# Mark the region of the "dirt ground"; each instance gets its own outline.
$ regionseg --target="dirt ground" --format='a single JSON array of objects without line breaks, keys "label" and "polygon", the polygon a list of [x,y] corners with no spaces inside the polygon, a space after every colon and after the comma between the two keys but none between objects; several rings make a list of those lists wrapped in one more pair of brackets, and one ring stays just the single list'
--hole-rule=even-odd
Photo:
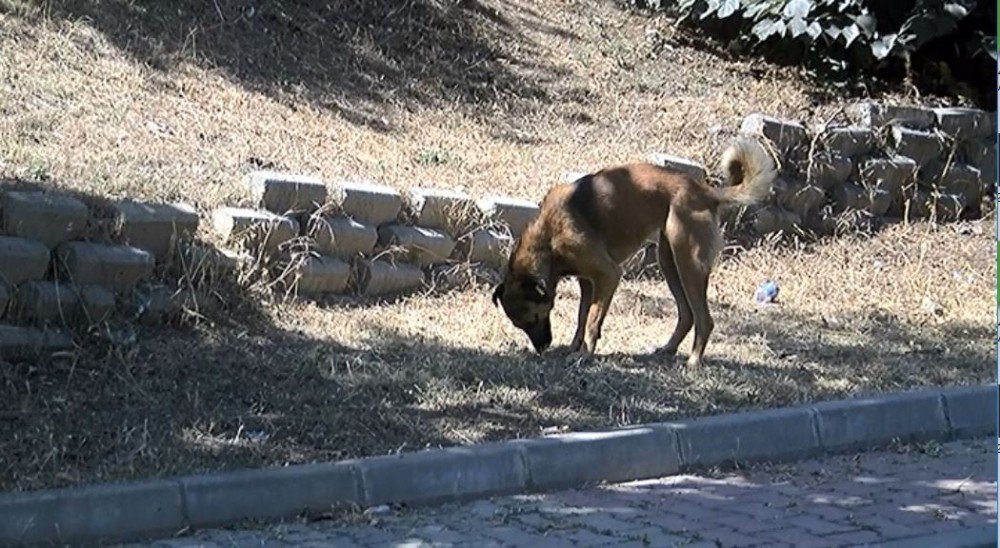
[{"label": "dirt ground", "polygon": [[[894,225],[872,237],[860,235],[807,244],[766,244],[725,256],[709,293],[717,327],[701,370],[645,358],[646,349],[666,342],[676,314],[664,282],[653,279],[626,281],[616,297],[597,359],[582,365],[529,354],[527,342],[490,303],[488,285],[377,301],[346,297],[317,303],[265,298],[246,287],[219,288],[226,309],[179,328],[107,328],[82,335],[79,350],[45,364],[0,363],[0,490],[19,490],[245,466],[358,456],[802,402],[868,391],[987,381],[993,378],[994,232],[993,219],[949,225]],[[187,200],[206,212],[220,205],[249,205],[242,175],[260,165],[336,178],[365,176],[398,187],[439,186],[536,199],[565,171],[582,171],[663,151],[713,163],[742,117],[754,111],[807,119],[828,115],[850,100],[791,69],[731,58],[663,19],[631,14],[608,2],[443,2],[267,2],[36,2],[0,0],[0,177],[21,178],[111,199]],[[565,284],[556,311],[556,343],[567,344],[573,329],[574,288]],[[780,304],[760,309],[752,300],[754,288],[766,278],[781,284]]]}]

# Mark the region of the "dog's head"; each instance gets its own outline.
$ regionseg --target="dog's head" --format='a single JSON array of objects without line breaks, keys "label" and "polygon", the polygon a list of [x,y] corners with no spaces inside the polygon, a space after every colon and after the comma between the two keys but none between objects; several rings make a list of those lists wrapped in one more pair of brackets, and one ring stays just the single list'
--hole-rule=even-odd
[{"label": "dog's head", "polygon": [[550,316],[554,301],[554,292],[546,280],[528,276],[516,276],[508,275],[493,291],[492,300],[495,305],[500,304],[513,324],[527,334],[536,352],[541,353],[551,344],[552,338]]}]

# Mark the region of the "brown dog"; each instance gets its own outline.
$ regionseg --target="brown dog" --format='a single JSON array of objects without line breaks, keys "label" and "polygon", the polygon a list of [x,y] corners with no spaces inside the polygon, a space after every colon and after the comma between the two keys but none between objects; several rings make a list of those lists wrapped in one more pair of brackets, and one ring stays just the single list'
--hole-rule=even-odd
[{"label": "brown dog", "polygon": [[723,154],[721,164],[730,186],[716,189],[684,173],[648,164],[632,164],[608,169],[550,189],[542,203],[540,213],[514,244],[503,278],[492,294],[493,303],[499,302],[514,325],[527,333],[536,351],[542,353],[552,341],[550,318],[558,282],[565,276],[575,276],[579,280],[581,295],[577,328],[570,349],[573,353],[582,350],[585,357],[593,354],[601,334],[602,325],[622,275],[621,263],[634,254],[654,231],[659,231],[658,260],[678,308],[678,322],[663,351],[673,355],[693,324],[696,334],[688,365],[699,365],[714,325],[707,302],[708,278],[722,245],[717,213],[724,204],[756,204],[768,196],[777,173],[775,162],[759,142],[740,137]]}]

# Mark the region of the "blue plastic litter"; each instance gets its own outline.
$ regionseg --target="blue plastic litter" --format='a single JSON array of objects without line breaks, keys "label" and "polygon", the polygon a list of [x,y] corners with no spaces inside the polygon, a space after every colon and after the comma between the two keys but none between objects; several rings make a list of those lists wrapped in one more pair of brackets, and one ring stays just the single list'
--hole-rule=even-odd
[{"label": "blue plastic litter", "polygon": [[765,280],[757,289],[754,296],[756,303],[761,304],[774,303],[777,299],[779,292],[778,284],[770,280]]}]

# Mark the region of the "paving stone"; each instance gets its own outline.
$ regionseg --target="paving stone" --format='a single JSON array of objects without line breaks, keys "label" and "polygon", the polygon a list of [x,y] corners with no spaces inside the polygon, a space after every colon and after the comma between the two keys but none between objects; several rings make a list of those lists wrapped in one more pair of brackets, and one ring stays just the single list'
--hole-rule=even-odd
[{"label": "paving stone", "polygon": [[4,236],[0,236],[0,279],[13,287],[25,281],[38,280],[44,277],[48,269],[51,256],[48,248],[40,242],[23,238]]},{"label": "paving stone", "polygon": [[398,247],[405,258],[410,261],[423,266],[444,262],[451,256],[456,244],[454,240],[446,233],[442,231],[423,227],[416,227],[394,224],[380,226],[378,230],[379,245],[385,247]]},{"label": "paving stone", "polygon": [[119,295],[125,293],[152,275],[154,266],[154,258],[150,253],[134,247],[109,245],[87,242],[66,242],[57,248],[56,253],[61,271],[70,282],[79,285],[104,285]]},{"label": "paving stone", "polygon": [[657,152],[650,155],[648,159],[650,163],[689,175],[695,181],[702,182],[706,180],[707,176],[707,171],[703,165],[693,160],[677,156]]},{"label": "paving stone", "polygon": [[133,202],[123,202],[116,205],[119,233],[124,243],[149,252],[160,262],[171,257],[179,242],[192,239],[198,227],[199,215],[192,206],[185,204],[157,204]]},{"label": "paving stone", "polygon": [[743,534],[724,526],[718,526],[707,532],[702,536],[708,539],[715,542],[720,546],[724,548],[730,548],[751,546],[759,542],[759,539],[753,536]]},{"label": "paving stone", "polygon": [[879,534],[872,531],[862,530],[854,531],[829,535],[824,539],[839,545],[861,545],[874,543],[882,540]]},{"label": "paving stone", "polygon": [[511,235],[515,238],[519,237],[531,221],[537,216],[540,209],[538,204],[530,201],[504,197],[486,197],[476,203],[487,217],[498,221],[509,228]]},{"label": "paving stone", "polygon": [[8,235],[21,237],[39,241],[52,250],[61,243],[80,237],[86,227],[89,216],[88,208],[84,203],[72,197],[39,192],[6,191],[0,194],[0,210],[2,210],[3,228]]},{"label": "paving stone", "polygon": [[397,190],[387,186],[366,182],[342,182],[337,185],[333,194],[336,202],[341,208],[344,213],[361,223],[374,226],[396,221],[403,205],[403,198]]},{"label": "paving stone", "polygon": [[304,295],[311,295],[344,292],[347,288],[351,273],[351,268],[349,264],[335,257],[309,256],[296,269],[295,282],[298,293]]},{"label": "paving stone", "polygon": [[282,245],[299,235],[299,223],[294,219],[265,211],[242,208],[223,207],[215,210],[213,217],[213,224],[216,231],[226,243],[235,243],[253,249],[260,248],[270,255],[276,254]]},{"label": "paving stone", "polygon": [[247,182],[253,199],[257,205],[273,213],[280,214],[311,213],[324,205],[327,199],[327,189],[324,183],[317,178],[310,176],[262,170],[250,172],[247,177]]},{"label": "paving stone", "polygon": [[917,129],[927,129],[932,127],[936,121],[934,112],[928,108],[912,106],[891,105],[867,101],[854,104],[849,110],[849,114],[855,118],[860,125],[875,128],[879,128],[886,125],[891,125]]},{"label": "paving stone", "polygon": [[807,136],[806,128],[798,121],[784,120],[762,114],[756,113],[748,116],[741,122],[740,133],[748,135],[762,135],[771,141],[782,152],[786,153],[803,144]]},{"label": "paving stone", "polygon": [[350,259],[358,256],[371,254],[378,239],[378,233],[374,226],[366,225],[344,215],[325,217],[317,217],[310,220],[309,236],[314,237],[316,249],[320,254],[336,257],[342,259]]}]

